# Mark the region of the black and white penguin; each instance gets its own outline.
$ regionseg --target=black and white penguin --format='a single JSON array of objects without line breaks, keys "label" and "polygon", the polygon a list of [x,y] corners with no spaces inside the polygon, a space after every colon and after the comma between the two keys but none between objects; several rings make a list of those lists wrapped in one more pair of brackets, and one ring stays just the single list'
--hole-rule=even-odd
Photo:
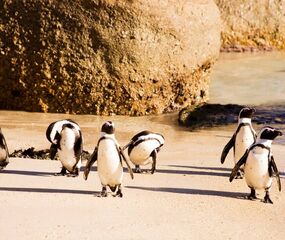
[{"label": "black and white penguin", "polygon": [[135,165],[135,169],[134,172],[139,173],[143,172],[142,171],[139,165],[145,165],[151,162],[152,162],[152,167],[150,171],[152,175],[155,172],[156,168],[156,164],[157,154],[160,150],[160,149],[164,144],[165,140],[163,136],[161,134],[155,133],[148,131],[142,131],[135,135],[131,140],[123,149],[123,150],[127,148],[128,148],[128,152],[129,158],[134,165]]},{"label": "black and white penguin", "polygon": [[1,130],[1,127],[0,130],[0,170],[4,169],[7,165],[9,162],[9,154],[7,144],[5,140],[4,136]]},{"label": "black and white penguin", "polygon": [[251,190],[251,194],[247,197],[252,200],[257,198],[256,195],[256,190],[265,190],[264,203],[273,203],[269,196],[269,192],[272,184],[272,179],[274,175],[276,176],[278,185],[279,191],[281,191],[281,184],[278,170],[271,150],[271,146],[272,142],[277,136],[281,136],[282,132],[275,129],[271,127],[264,127],[259,133],[256,141],[246,152],[243,156],[237,163],[233,169],[229,179],[230,183],[236,175],[241,165],[245,164],[244,171],[245,180],[248,186]]},{"label": "black and white penguin", "polygon": [[[246,107],[241,110],[239,114],[238,121],[238,126],[235,132],[230,140],[226,145],[223,150],[221,156],[221,163],[223,164],[229,151],[233,146],[234,160],[234,164],[236,164],[238,160],[242,157],[248,148],[255,142],[256,138],[256,133],[253,128],[251,123],[251,119],[253,114],[255,111],[255,109]],[[237,175],[237,178],[242,178],[243,166],[240,167],[242,168],[238,171]]]},{"label": "black and white penguin", "polygon": [[114,123],[110,121],[106,121],[102,126],[101,131],[101,135],[98,141],[94,151],[86,165],[84,173],[84,179],[87,180],[91,167],[98,160],[97,169],[100,180],[102,185],[102,189],[100,197],[107,197],[107,186],[111,189],[112,193],[116,191],[115,196],[121,197],[123,196],[121,186],[123,178],[123,173],[122,158],[126,163],[133,180],[133,174],[131,169],[115,137],[115,130]]},{"label": "black and white penguin", "polygon": [[[46,131],[46,136],[48,140],[51,144],[50,151],[50,158],[53,160],[57,152],[57,142],[55,138],[56,134],[61,132],[62,128],[64,124],[69,124],[73,125],[76,130],[81,131],[81,130],[78,124],[74,121],[70,119],[63,119],[65,120],[61,120],[53,122],[49,125]],[[82,140],[83,142],[83,137]]]},{"label": "black and white penguin", "polygon": [[79,175],[81,164],[81,156],[83,148],[83,141],[81,131],[71,123],[66,123],[62,125],[62,130],[59,132],[57,131],[53,140],[53,144],[55,149],[58,153],[59,159],[62,164],[62,168],[61,172],[54,174],[57,176],[62,176],[66,175],[68,176],[75,177]]}]

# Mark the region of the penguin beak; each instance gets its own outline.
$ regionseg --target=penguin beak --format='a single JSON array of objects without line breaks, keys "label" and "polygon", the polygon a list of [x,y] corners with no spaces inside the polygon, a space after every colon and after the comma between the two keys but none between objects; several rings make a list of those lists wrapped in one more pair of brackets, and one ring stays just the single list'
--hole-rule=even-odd
[{"label": "penguin beak", "polygon": [[282,136],[283,135],[281,131],[276,130],[277,136]]},{"label": "penguin beak", "polygon": [[254,113],[256,112],[256,109],[254,108],[250,108],[251,112]]}]

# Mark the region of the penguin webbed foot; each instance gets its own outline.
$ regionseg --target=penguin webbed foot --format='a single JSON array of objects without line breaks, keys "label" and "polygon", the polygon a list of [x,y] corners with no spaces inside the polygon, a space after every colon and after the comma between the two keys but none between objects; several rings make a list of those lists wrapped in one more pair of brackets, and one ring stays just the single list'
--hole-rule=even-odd
[{"label": "penguin webbed foot", "polygon": [[273,204],[273,202],[270,198],[269,193],[267,190],[263,201],[264,203],[268,203]]},{"label": "penguin webbed foot", "polygon": [[118,186],[118,189],[115,195],[115,197],[119,197],[122,198],[123,196],[121,188],[121,186]]},{"label": "penguin webbed foot", "polygon": [[156,169],[152,167],[150,170],[145,170],[141,169],[139,165],[136,165],[134,170],[132,171],[135,173],[140,173],[140,174],[144,173],[151,174],[155,174],[153,173],[157,170]]},{"label": "penguin webbed foot", "polygon": [[62,169],[59,173],[55,173],[54,176],[65,176],[67,174],[66,169],[65,167],[62,167]]},{"label": "penguin webbed foot", "polygon": [[139,165],[135,165],[135,169],[132,171],[135,173],[143,173],[143,172]]},{"label": "penguin webbed foot", "polygon": [[251,192],[250,195],[247,195],[246,198],[250,200],[256,200],[257,199],[255,189],[251,188]]},{"label": "penguin webbed foot", "polygon": [[98,197],[107,197],[108,196],[107,192],[107,188],[104,186],[103,185],[102,190],[99,195],[96,196]]},{"label": "penguin webbed foot", "polygon": [[69,177],[78,177],[80,175],[77,173],[67,173],[66,176]]},{"label": "penguin webbed foot", "polygon": [[66,174],[67,177],[78,177],[79,175],[79,169],[78,168],[74,168],[76,169],[72,172]]}]

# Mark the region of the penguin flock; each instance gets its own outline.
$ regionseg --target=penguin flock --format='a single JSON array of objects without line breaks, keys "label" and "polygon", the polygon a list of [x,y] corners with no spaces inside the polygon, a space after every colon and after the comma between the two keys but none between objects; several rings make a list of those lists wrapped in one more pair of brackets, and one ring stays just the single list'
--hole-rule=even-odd
[{"label": "penguin flock", "polygon": [[230,175],[229,181],[232,182],[234,178],[245,178],[246,183],[251,191],[247,198],[251,200],[257,199],[256,194],[256,190],[262,190],[266,192],[263,200],[264,203],[273,203],[269,195],[272,184],[272,180],[274,176],[276,177],[279,191],[281,191],[281,183],[278,170],[272,153],[271,146],[273,140],[278,136],[282,136],[282,132],[269,126],[263,127],[257,135],[252,126],[251,121],[252,116],[255,111],[253,108],[243,108],[239,113],[237,129],[230,140],[223,149],[221,156],[221,163],[223,164],[230,149],[233,148],[234,158],[234,166]]},{"label": "penguin flock", "polygon": [[[89,160],[87,161],[84,172],[84,179],[87,180],[90,171],[93,164],[97,161],[97,169],[102,188],[99,197],[108,197],[107,186],[115,195],[113,196],[123,197],[122,189],[123,171],[123,162],[126,164],[132,179],[134,178],[133,171],[129,163],[128,159],[135,164],[136,167],[135,172],[142,172],[139,166],[152,162],[152,166],[151,173],[153,174],[156,169],[156,161],[157,153],[164,144],[164,137],[160,134],[147,131],[143,131],[135,135],[127,145],[122,148],[119,144],[115,137],[115,124],[111,121],[107,121],[102,125],[99,139]],[[56,153],[58,153],[59,159],[62,165],[62,170],[54,175],[58,176],[62,176],[66,175],[71,177],[75,177],[79,175],[81,164],[81,156],[83,149],[83,137],[79,125],[70,119],[66,119],[51,123],[46,130],[46,138],[51,142],[50,153],[50,158],[54,159]],[[128,149],[128,158],[124,154],[124,149]]]},{"label": "penguin flock", "polygon": [[[123,147],[120,146],[115,136],[115,124],[111,121],[107,121],[102,125],[99,139],[90,158],[87,162],[83,174],[83,178],[87,180],[93,164],[97,161],[97,171],[102,187],[99,197],[108,197],[108,187],[115,197],[123,197],[122,189],[123,171],[123,162],[127,167],[132,179],[134,178],[134,173],[140,173],[144,172],[140,166],[152,163],[151,169],[145,171],[154,175],[156,168],[157,157],[158,153],[165,142],[165,140],[162,134],[145,130],[138,133]],[[271,148],[272,141],[277,137],[282,135],[282,132],[269,126],[263,127],[257,135],[253,128],[251,121],[255,109],[247,107],[241,110],[238,117],[238,126],[232,137],[223,149],[220,160],[222,165],[224,163],[230,150],[233,148],[233,153],[234,165],[228,180],[231,182],[235,179],[245,179],[246,183],[250,189],[250,194],[246,197],[251,200],[257,200],[256,191],[261,190],[265,192],[263,203],[273,203],[269,194],[273,181],[273,177],[276,177],[279,191],[281,191],[281,183],[277,166],[275,162]],[[46,137],[51,144],[50,149],[50,158],[54,159],[57,153],[62,166],[61,171],[53,175],[57,176],[62,176],[75,177],[79,176],[80,169],[82,165],[81,158],[84,142],[80,126],[70,118],[53,122],[47,128],[46,133]],[[6,167],[9,162],[9,153],[7,144],[0,128],[0,170]],[[136,167],[132,170],[129,160]],[[127,156],[123,153],[127,149]]]}]

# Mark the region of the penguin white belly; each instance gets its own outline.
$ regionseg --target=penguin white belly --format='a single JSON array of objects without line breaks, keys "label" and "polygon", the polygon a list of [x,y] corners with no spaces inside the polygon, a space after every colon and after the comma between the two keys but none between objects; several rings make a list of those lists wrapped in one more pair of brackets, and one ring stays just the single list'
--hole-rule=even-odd
[{"label": "penguin white belly", "polygon": [[113,141],[108,139],[106,139],[101,141],[99,146],[98,153],[98,174],[102,185],[114,186],[119,185],[122,183],[123,175],[123,168],[121,163],[119,154],[115,145]]},{"label": "penguin white belly", "polygon": [[59,158],[63,166],[69,171],[73,171],[74,167],[77,163],[75,162],[77,161],[74,154],[73,148],[71,149],[63,149],[58,151]]},{"label": "penguin white belly", "polygon": [[58,150],[58,152],[59,158],[63,166],[69,171],[73,171],[74,169],[74,167],[77,163],[76,156],[75,158],[74,148],[75,136],[73,131],[69,129],[66,129],[63,134],[62,137],[60,145],[61,149]]},{"label": "penguin white belly", "polygon": [[269,175],[268,170],[268,159],[267,154],[262,153],[262,151],[258,150],[257,151],[253,150],[249,153],[245,166],[244,171],[244,173],[246,182],[249,187],[252,187],[256,189],[263,189],[268,188],[270,187],[272,183],[272,179]]},{"label": "penguin white belly", "polygon": [[246,151],[254,142],[254,137],[249,126],[243,126],[239,131],[236,136],[235,143],[235,147],[234,160],[235,164],[239,161]]},{"label": "penguin white belly", "polygon": [[0,148],[0,161],[2,161],[6,159],[7,155],[6,150],[2,148]]},{"label": "penguin white belly", "polygon": [[147,140],[145,141],[144,141],[135,146],[132,150],[129,157],[132,162],[137,165],[144,165],[149,163],[151,159],[150,160],[150,155],[152,152],[154,150],[160,146],[160,143],[156,140]]}]

